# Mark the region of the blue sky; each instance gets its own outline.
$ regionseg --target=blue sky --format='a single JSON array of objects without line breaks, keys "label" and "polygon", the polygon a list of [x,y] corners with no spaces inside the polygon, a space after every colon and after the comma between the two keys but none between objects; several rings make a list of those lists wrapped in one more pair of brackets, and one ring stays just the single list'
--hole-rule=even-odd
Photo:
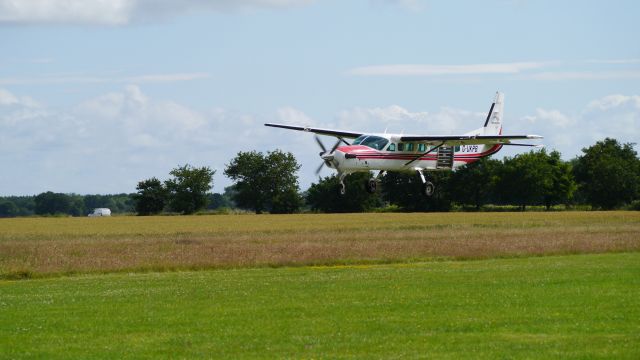
[{"label": "blue sky", "polygon": [[[607,136],[634,143],[640,136],[640,26],[637,20],[640,5],[633,1],[424,1],[201,0],[167,1],[135,0],[29,0],[18,2],[0,0],[0,165],[0,195],[25,195],[48,191],[86,193],[134,192],[137,181],[153,176],[165,178],[171,169],[184,163],[215,168],[214,191],[220,192],[231,183],[222,174],[225,165],[238,151],[283,149],[295,153],[302,165],[300,179],[303,190],[315,179],[314,170],[320,162],[311,135],[263,127],[263,122],[281,122],[364,131],[444,134],[464,132],[479,126],[497,89],[506,94],[504,132],[542,134],[547,148],[559,150],[567,160],[579,154],[581,148]],[[496,156],[512,156],[523,149],[511,149]]]}]

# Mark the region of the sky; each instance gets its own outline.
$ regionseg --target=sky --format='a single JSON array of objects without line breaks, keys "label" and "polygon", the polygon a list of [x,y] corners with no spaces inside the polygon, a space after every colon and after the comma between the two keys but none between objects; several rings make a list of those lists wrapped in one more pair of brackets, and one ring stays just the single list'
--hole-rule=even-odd
[{"label": "sky", "polygon": [[[299,178],[302,191],[318,179],[314,171],[321,162],[312,134],[265,127],[263,123],[274,122],[366,132],[388,132],[443,135],[463,133],[481,126],[497,90],[505,93],[504,134],[542,134],[546,149],[560,151],[564,160],[580,155],[581,149],[607,137],[634,143],[640,139],[640,26],[640,1],[558,1],[490,0],[485,1],[369,0],[0,0],[0,195],[33,195],[46,191],[85,194],[132,193],[139,181],[152,177],[166,179],[170,170],[180,165],[207,166],[215,170],[213,192],[221,192],[232,183],[223,174],[225,166],[240,151],[271,151],[277,149],[294,153],[300,164]],[[512,147],[493,156],[500,158],[529,150]],[[325,145],[332,146],[334,139],[324,138]],[[331,169],[323,169],[322,176],[331,175]]]}]

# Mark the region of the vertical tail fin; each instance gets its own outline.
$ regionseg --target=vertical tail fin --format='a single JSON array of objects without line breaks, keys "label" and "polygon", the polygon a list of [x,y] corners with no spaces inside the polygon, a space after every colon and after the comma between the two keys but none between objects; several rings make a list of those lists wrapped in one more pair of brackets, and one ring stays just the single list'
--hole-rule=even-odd
[{"label": "vertical tail fin", "polygon": [[501,133],[502,129],[502,120],[504,108],[504,94],[500,92],[496,92],[496,96],[487,116],[484,126],[484,135],[497,135]]}]

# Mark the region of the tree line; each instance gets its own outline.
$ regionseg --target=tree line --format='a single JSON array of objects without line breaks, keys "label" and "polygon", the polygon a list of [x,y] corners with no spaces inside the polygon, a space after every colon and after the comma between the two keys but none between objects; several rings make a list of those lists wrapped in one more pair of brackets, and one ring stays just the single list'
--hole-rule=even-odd
[{"label": "tree line", "polygon": [[224,174],[234,182],[221,193],[211,193],[215,171],[208,167],[180,166],[170,171],[170,178],[164,181],[154,177],[140,181],[134,194],[100,195],[82,195],[47,192],[34,196],[0,198],[0,217],[64,214],[74,216],[84,216],[94,208],[107,207],[114,213],[135,213],[139,215],[151,215],[165,213],[191,214],[202,211],[220,209],[242,209],[259,213],[291,213],[304,211],[325,212],[404,211],[448,211],[454,208],[466,210],[482,210],[488,205],[511,205],[523,210],[528,206],[542,206],[549,209],[557,205],[573,206],[586,205],[594,209],[607,209],[626,208],[640,210],[640,160],[632,144],[622,144],[609,138],[583,149],[581,155],[569,161],[563,161],[558,151],[536,150],[503,159],[484,158],[454,171],[436,171],[430,173],[437,185],[436,194],[430,198],[423,197],[420,190],[422,182],[414,173],[388,173],[380,179],[380,190],[373,194],[366,192],[364,184],[373,175],[369,173],[354,173],[346,178],[347,195],[338,195],[338,180],[335,175],[319,179],[306,192],[301,192],[296,174],[300,166],[292,154],[277,150],[264,153],[254,151],[238,153],[225,167]]},{"label": "tree line", "polygon": [[339,183],[335,176],[322,179],[307,190],[307,201],[313,210],[325,212],[356,211],[371,211],[384,206],[396,207],[399,211],[448,211],[455,207],[470,210],[480,210],[487,205],[512,205],[524,210],[529,206],[544,206],[547,210],[556,205],[574,206],[587,205],[594,209],[607,210],[621,208],[640,210],[640,160],[632,144],[620,144],[617,140],[608,138],[582,150],[583,154],[569,161],[563,161],[558,151],[535,150],[499,160],[490,158],[484,158],[454,171],[433,172],[432,176],[438,185],[435,196],[427,200],[420,194],[421,180],[412,174],[390,173],[381,178],[381,192],[369,195],[360,185],[369,177],[367,173],[350,175],[346,198],[340,199],[330,191]]},{"label": "tree line", "polygon": [[10,217],[42,215],[55,215],[84,216],[91,212],[95,208],[108,208],[112,210],[112,213],[131,213],[135,211],[135,204],[130,194],[98,195],[85,195],[56,193],[49,191],[33,196],[18,196],[0,197],[0,217]]}]

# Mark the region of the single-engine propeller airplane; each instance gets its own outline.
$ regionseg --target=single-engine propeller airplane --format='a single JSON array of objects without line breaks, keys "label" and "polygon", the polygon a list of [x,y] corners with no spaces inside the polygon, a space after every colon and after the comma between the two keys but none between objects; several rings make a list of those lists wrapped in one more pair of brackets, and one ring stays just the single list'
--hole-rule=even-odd
[{"label": "single-engine propeller airplane", "polygon": [[[316,133],[315,139],[322,150],[320,156],[323,162],[317,170],[317,175],[324,166],[337,170],[340,183],[339,193],[344,195],[346,191],[344,180],[347,175],[356,172],[367,172],[378,169],[377,175],[366,182],[365,187],[370,194],[376,191],[378,181],[387,171],[400,172],[416,172],[423,184],[422,193],[430,198],[436,190],[433,181],[428,175],[428,171],[445,170],[454,170],[464,165],[496,153],[505,145],[542,147],[542,145],[515,143],[511,140],[543,139],[540,135],[502,135],[502,125],[504,102],[504,94],[497,92],[484,123],[484,126],[461,135],[417,135],[368,133],[267,123],[265,126]],[[317,135],[333,136],[337,138],[335,145],[328,151]],[[355,139],[350,144],[346,139]]]}]

